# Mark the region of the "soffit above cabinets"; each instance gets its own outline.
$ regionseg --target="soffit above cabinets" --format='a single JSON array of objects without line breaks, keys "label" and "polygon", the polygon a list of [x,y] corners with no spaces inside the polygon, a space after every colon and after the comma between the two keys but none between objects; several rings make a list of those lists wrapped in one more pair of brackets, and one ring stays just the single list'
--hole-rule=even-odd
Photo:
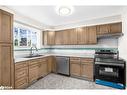
[{"label": "soffit above cabinets", "polygon": [[121,15],[121,11],[123,7],[121,6],[73,6],[74,10],[73,8],[73,13],[71,15],[67,16],[61,16],[57,14],[55,8],[57,7],[55,6],[5,6],[14,11],[15,11],[15,12],[23,15],[37,21],[49,26],[50,27],[61,27],[65,25],[72,25],[76,23],[81,23],[81,22],[90,20],[95,19],[93,20],[100,18],[116,16]]}]

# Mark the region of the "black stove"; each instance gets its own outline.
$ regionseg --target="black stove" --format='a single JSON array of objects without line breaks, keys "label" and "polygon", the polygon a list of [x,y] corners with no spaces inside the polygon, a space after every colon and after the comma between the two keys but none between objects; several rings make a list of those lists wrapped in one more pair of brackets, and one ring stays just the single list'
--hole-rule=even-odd
[{"label": "black stove", "polygon": [[124,60],[119,58],[119,54],[118,51],[114,50],[97,50],[95,53],[95,68],[94,73],[95,81],[97,80],[101,81],[99,80],[106,81],[120,84],[121,89],[122,88],[126,88],[125,87],[126,82],[125,84],[126,79],[124,78],[126,78],[125,75],[126,77],[125,73],[126,75],[125,71],[126,73],[125,69],[126,71],[125,66],[126,68],[125,64],[126,65]]}]

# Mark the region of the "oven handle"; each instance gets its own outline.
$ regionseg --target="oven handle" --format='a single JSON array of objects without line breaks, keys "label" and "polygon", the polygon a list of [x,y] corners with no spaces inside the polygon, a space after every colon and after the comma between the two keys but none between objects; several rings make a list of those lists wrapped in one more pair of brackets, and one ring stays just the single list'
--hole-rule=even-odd
[{"label": "oven handle", "polygon": [[104,65],[115,66],[124,67],[124,64],[122,64],[110,63],[99,62],[95,62],[95,66],[96,64],[100,65]]}]

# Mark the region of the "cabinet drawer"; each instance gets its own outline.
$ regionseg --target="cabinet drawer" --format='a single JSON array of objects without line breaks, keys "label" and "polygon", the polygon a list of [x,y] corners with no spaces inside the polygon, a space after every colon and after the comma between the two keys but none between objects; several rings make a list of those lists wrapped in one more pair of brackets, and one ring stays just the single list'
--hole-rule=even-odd
[{"label": "cabinet drawer", "polygon": [[28,66],[27,62],[28,64],[28,61],[23,61],[21,62],[17,62],[15,65],[15,70],[18,69],[23,68]]},{"label": "cabinet drawer", "polygon": [[76,57],[71,57],[70,60],[70,64],[71,62],[74,63],[80,63],[80,58]]},{"label": "cabinet drawer", "polygon": [[28,67],[24,67],[24,68],[17,69],[15,72],[15,80],[19,79],[19,78],[28,76]]},{"label": "cabinet drawer", "polygon": [[16,81],[15,82],[15,88],[21,88],[19,89],[24,88],[27,86],[28,86],[28,77],[23,77],[21,78]]},{"label": "cabinet drawer", "polygon": [[32,59],[34,60],[30,60],[29,65],[34,65],[39,63],[40,61],[41,63],[41,59]]},{"label": "cabinet drawer", "polygon": [[42,57],[41,62],[46,63],[48,63],[48,59],[47,58],[43,58]]},{"label": "cabinet drawer", "polygon": [[93,63],[94,61],[94,59],[92,58],[81,58],[81,63]]}]

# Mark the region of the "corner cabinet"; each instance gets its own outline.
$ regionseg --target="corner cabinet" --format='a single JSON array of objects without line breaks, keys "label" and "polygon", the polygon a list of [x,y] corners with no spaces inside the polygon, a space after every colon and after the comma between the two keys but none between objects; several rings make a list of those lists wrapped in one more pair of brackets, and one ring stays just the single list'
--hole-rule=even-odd
[{"label": "corner cabinet", "polygon": [[44,31],[43,36],[44,38],[43,43],[46,45],[54,45],[55,43],[55,32],[53,31]]},{"label": "corner cabinet", "polygon": [[[51,72],[51,61],[53,60],[48,61],[48,59],[50,57],[46,57],[42,58],[32,59],[25,61],[17,62],[13,65],[15,66],[14,71],[15,69],[14,75],[15,73],[14,80],[14,85],[15,89],[20,89],[25,88],[27,87],[35,81],[36,81],[40,78],[44,77],[45,76],[49,73]],[[49,67],[48,69],[48,62],[50,63],[50,71],[48,71]]]},{"label": "corner cabinet", "polygon": [[12,39],[13,35],[12,37],[13,29],[13,14],[10,13],[2,10],[0,8],[0,86],[8,86],[13,88],[14,86],[14,69],[13,65],[14,67],[13,60],[13,42],[12,44],[13,40]]}]

